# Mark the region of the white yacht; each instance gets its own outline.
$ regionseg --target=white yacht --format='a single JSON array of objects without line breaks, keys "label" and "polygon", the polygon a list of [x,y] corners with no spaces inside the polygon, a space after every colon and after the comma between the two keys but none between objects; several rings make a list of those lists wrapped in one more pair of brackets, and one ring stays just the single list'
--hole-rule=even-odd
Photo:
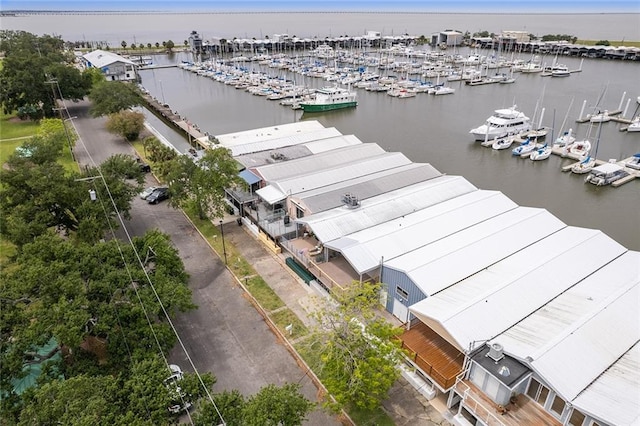
[{"label": "white yacht", "polygon": [[477,128],[471,129],[469,133],[473,134],[476,140],[485,140],[506,137],[504,136],[519,134],[531,130],[531,120],[523,113],[517,110],[517,106],[514,104],[511,108],[495,110],[493,115],[489,117],[485,123]]}]

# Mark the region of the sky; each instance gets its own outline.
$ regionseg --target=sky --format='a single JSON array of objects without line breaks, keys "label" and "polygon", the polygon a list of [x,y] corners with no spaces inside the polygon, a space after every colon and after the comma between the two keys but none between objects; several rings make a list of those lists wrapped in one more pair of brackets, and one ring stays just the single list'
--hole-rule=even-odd
[{"label": "sky", "polygon": [[177,11],[187,12],[280,11],[302,12],[307,11],[417,12],[486,12],[517,13],[521,12],[572,13],[618,13],[623,12],[640,13],[640,0],[613,0],[609,1],[595,0],[336,0],[153,0],[0,0],[0,11],[15,10],[37,10],[58,11],[67,10],[90,11]]}]

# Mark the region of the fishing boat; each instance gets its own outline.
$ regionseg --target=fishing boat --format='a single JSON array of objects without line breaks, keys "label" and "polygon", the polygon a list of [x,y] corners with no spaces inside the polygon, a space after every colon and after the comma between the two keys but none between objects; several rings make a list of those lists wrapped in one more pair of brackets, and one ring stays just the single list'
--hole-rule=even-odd
[{"label": "fishing boat", "polygon": [[531,130],[531,125],[530,118],[523,113],[517,110],[517,106],[515,104],[510,108],[495,110],[493,115],[488,118],[484,124],[476,128],[470,130],[469,133],[473,134],[476,140],[486,140],[505,137],[505,136],[518,134]]},{"label": "fishing boat", "polygon": [[599,186],[603,186],[608,185],[618,180],[627,176],[628,172],[621,165],[611,162],[593,168],[585,179],[585,183],[590,183]]},{"label": "fishing boat", "polygon": [[357,93],[348,89],[343,88],[336,86],[317,89],[315,93],[315,99],[307,101],[300,102],[300,106],[304,112],[320,112],[355,107],[357,106]]}]

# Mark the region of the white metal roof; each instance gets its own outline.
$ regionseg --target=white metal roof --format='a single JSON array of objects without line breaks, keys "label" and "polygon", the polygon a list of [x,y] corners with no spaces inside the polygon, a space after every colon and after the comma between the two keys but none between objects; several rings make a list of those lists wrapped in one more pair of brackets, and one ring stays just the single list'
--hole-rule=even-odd
[{"label": "white metal roof", "polygon": [[[315,130],[306,131],[271,139],[255,141],[242,144],[234,144],[227,147],[232,151],[232,156],[236,156],[264,151],[276,150],[280,148],[307,143],[307,142],[319,140],[331,137],[339,136],[342,134],[334,127],[329,128],[323,128]],[[223,142],[222,146],[226,146]]]},{"label": "white metal roof", "polygon": [[94,50],[94,51],[87,53],[83,56],[84,59],[91,63],[92,66],[96,68],[101,68],[117,62],[119,62],[131,65],[135,65],[135,63],[130,60],[112,52],[101,50]]},{"label": "white metal roof", "polygon": [[341,135],[339,136],[333,137],[315,141],[305,143],[305,145],[313,154],[317,154],[346,146],[361,144],[364,143],[354,135]]},{"label": "white metal roof", "polygon": [[255,170],[265,181],[270,183],[289,178],[305,175],[350,163],[356,163],[360,160],[382,155],[386,153],[378,144],[372,143],[366,143],[348,146],[309,156],[300,158],[282,163],[270,164],[258,167]]},{"label": "white metal roof", "polygon": [[228,148],[239,145],[294,135],[300,133],[319,130],[325,128],[322,124],[316,120],[309,120],[260,128],[219,135],[216,135],[216,139],[224,146]]},{"label": "white metal roof", "polygon": [[[512,254],[508,252],[504,259],[493,264],[448,288],[414,305],[410,309],[415,314],[442,325],[454,339],[456,346],[464,350],[477,346],[474,342],[492,339],[505,347],[505,352],[521,360],[533,354],[529,352],[513,353],[510,345],[505,343],[498,335],[517,324],[556,297],[622,253],[625,249],[600,231],[577,228],[565,228]],[[545,322],[535,325],[545,328]],[[571,259],[571,265],[567,267],[567,259]]]},{"label": "white metal roof", "polygon": [[[611,296],[631,284],[637,284],[640,280],[640,253],[627,251],[602,267],[567,291],[563,293],[546,305],[544,309],[540,309],[502,333],[494,339],[500,342],[511,355],[522,360],[528,357],[535,359],[545,350],[548,342],[555,341],[566,332],[569,325],[574,323],[600,309],[603,303],[607,303]],[[569,251],[556,255],[574,264],[572,260],[574,253]],[[570,227],[566,229],[574,235],[578,229],[583,233],[594,232],[580,228]],[[615,247],[613,256],[620,251],[620,247]],[[556,250],[548,252],[555,254]]]},{"label": "white metal roof", "polygon": [[483,191],[479,190],[462,195],[390,221],[348,235],[325,244],[326,247],[341,251],[343,255],[359,274],[367,272],[379,266],[381,259],[386,262],[438,239],[517,207],[517,204],[498,191]]},{"label": "white metal roof", "polygon": [[572,400],[613,364],[640,339],[640,322],[638,318],[638,300],[640,300],[640,284],[637,283],[630,288],[622,289],[596,312],[567,327],[567,332],[557,340],[549,342],[547,350],[529,364],[561,395],[568,400]]},{"label": "white metal roof", "polygon": [[[572,401],[573,405],[584,413],[603,419],[616,426],[636,426],[640,424],[639,414],[640,410],[640,344],[638,342],[586,389]],[[637,315],[637,302],[634,310]]]},{"label": "white metal roof", "polygon": [[357,177],[369,174],[374,173],[380,170],[398,167],[411,163],[411,162],[403,153],[384,153],[377,156],[371,157],[341,165],[306,174],[297,175],[290,178],[277,181],[272,181],[271,184],[285,194],[293,195],[304,191],[329,185],[337,182],[350,180]]},{"label": "white metal roof", "polygon": [[478,189],[461,176],[441,176],[423,182],[379,195],[362,201],[359,207],[355,209],[340,207],[299,219],[298,222],[307,224],[321,242],[326,243],[341,237],[402,216],[455,197]]},{"label": "white metal roof", "polygon": [[519,207],[440,239],[411,252],[385,263],[385,267],[389,267],[406,273],[425,295],[432,295],[528,246],[562,228],[566,225],[546,210],[524,207]]}]

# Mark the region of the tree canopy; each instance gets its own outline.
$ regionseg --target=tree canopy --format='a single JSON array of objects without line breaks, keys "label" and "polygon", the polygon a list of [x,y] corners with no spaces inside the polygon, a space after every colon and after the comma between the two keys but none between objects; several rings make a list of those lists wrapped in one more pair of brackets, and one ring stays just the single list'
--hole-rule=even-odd
[{"label": "tree canopy", "polygon": [[237,165],[229,150],[224,148],[208,149],[202,158],[196,163],[187,155],[181,155],[172,161],[167,172],[166,177],[172,196],[171,201],[172,205],[194,210],[200,218],[204,219],[210,217],[222,217],[226,206],[224,190],[240,184]]},{"label": "tree canopy", "polygon": [[95,117],[117,113],[119,112],[141,104],[141,99],[137,92],[127,83],[116,81],[108,81],[105,80],[93,86],[88,96],[92,103],[90,111],[91,115]]},{"label": "tree canopy", "polygon": [[24,31],[1,30],[0,35],[0,51],[4,52],[3,66],[0,72],[0,97],[5,114],[16,110],[19,116],[35,119],[43,117],[52,117],[58,114],[55,107],[54,99],[64,98],[71,100],[77,100],[83,98],[91,88],[91,79],[71,65],[74,59],[72,55],[64,54],[64,43],[61,38],[47,35],[40,37]]},{"label": "tree canopy", "polygon": [[121,136],[131,142],[137,140],[141,131],[144,127],[145,118],[143,113],[137,111],[123,110],[122,111],[110,114],[106,124],[107,130]]},{"label": "tree canopy", "polygon": [[336,295],[337,305],[329,304],[317,314],[321,325],[307,341],[307,350],[316,353],[319,359],[313,370],[318,371],[322,381],[335,399],[335,403],[327,404],[333,408],[337,409],[353,406],[364,409],[373,409],[379,406],[386,397],[389,390],[400,374],[396,366],[400,362],[402,354],[399,343],[395,337],[401,333],[401,329],[392,326],[388,321],[376,315],[380,289],[380,284],[353,282],[350,288]]}]

